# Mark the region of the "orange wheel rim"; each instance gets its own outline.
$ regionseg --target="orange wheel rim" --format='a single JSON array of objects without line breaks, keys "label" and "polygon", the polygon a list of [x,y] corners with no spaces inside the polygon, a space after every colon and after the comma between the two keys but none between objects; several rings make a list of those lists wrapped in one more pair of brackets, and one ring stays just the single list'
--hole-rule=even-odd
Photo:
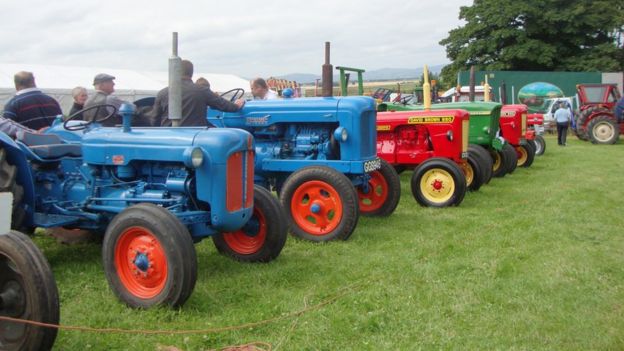
[{"label": "orange wheel rim", "polygon": [[515,149],[518,157],[517,165],[520,166],[524,165],[526,162],[528,158],[528,153],[525,148],[521,147],[518,147]]},{"label": "orange wheel rim", "polygon": [[368,190],[366,193],[360,188],[358,188],[359,206],[361,213],[367,213],[375,211],[382,207],[388,198],[388,184],[384,176],[379,171],[370,172],[370,178],[368,182]]},{"label": "orange wheel rim", "polygon": [[232,250],[239,254],[248,255],[258,252],[263,246],[266,240],[267,230],[267,222],[263,212],[256,207],[255,206],[252,217],[244,227],[234,232],[223,233],[223,239]]},{"label": "orange wheel rim", "polygon": [[321,181],[309,181],[300,185],[295,191],[291,200],[291,214],[295,223],[302,229],[310,234],[322,236],[326,235],[338,227],[343,216],[342,201],[337,191],[331,186],[325,182]]},{"label": "orange wheel rim", "polygon": [[153,298],[162,292],[165,286],[168,274],[167,259],[166,255],[162,246],[152,232],[146,228],[137,226],[126,229],[120,236],[115,247],[114,260],[120,281],[129,292],[137,297],[145,299]]}]

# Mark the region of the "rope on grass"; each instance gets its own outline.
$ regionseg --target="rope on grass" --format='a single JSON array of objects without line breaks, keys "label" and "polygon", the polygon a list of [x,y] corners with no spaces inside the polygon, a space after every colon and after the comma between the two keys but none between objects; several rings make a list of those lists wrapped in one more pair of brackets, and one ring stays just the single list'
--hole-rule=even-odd
[{"label": "rope on grass", "polygon": [[339,299],[360,288],[363,283],[359,283],[340,289],[338,293],[324,300],[317,304],[283,315],[259,321],[233,326],[191,330],[150,330],[132,329],[110,328],[100,328],[77,326],[72,326],[46,323],[4,316],[0,316],[0,321],[5,321],[32,325],[40,327],[57,329],[62,330],[102,333],[135,334],[150,335],[174,335],[197,334],[204,334],[238,330],[260,326],[302,315],[308,312],[319,309],[335,302]]}]

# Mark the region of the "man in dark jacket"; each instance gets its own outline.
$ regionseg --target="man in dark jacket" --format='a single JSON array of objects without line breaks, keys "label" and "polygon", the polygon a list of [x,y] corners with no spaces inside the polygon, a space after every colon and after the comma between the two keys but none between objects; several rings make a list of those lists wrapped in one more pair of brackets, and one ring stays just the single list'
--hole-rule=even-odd
[{"label": "man in dark jacket", "polygon": [[22,71],[15,74],[14,79],[15,87],[17,91],[15,96],[5,104],[3,117],[14,121],[28,128],[37,130],[42,128],[49,127],[57,115],[63,115],[59,103],[53,98],[40,91],[36,86],[34,77],[31,72]]},{"label": "man in dark jacket", "polygon": [[[182,72],[182,82],[181,86],[182,94],[182,114],[179,126],[208,126],[207,117],[207,112],[208,106],[224,112],[234,112],[240,110],[246,101],[239,99],[233,103],[219,96],[210,90],[210,86],[203,86],[195,84],[192,80],[193,70],[193,64],[187,60],[181,60]],[[156,126],[171,126],[172,124],[169,118],[168,101],[169,89],[167,86],[157,94],[152,111],[152,123]]]}]

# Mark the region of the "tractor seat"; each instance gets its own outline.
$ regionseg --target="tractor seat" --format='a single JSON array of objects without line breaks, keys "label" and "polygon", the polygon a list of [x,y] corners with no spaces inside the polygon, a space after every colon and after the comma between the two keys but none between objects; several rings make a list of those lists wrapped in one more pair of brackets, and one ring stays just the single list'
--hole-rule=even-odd
[{"label": "tractor seat", "polygon": [[21,132],[18,132],[17,139],[25,145],[36,155],[42,159],[56,159],[64,157],[81,157],[82,153],[81,144],[69,144],[63,141],[58,135],[52,134],[45,134],[33,133],[25,131]]}]

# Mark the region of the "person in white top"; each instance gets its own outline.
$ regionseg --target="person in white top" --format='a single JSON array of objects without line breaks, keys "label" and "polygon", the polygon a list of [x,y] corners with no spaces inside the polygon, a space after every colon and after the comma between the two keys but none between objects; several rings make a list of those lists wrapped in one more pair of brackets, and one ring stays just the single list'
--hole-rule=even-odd
[{"label": "person in white top", "polygon": [[257,78],[252,80],[250,84],[251,91],[254,98],[254,100],[265,100],[276,99],[279,97],[275,91],[270,90],[266,82],[263,78]]}]

